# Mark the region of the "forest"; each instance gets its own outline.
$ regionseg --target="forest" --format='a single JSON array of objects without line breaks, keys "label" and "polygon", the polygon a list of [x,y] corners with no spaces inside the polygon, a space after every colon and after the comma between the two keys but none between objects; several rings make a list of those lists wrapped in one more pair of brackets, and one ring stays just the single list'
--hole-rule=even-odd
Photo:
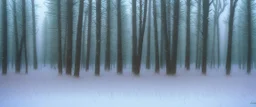
[{"label": "forest", "polygon": [[[246,71],[249,75],[256,66],[255,46],[256,40],[255,19],[256,11],[255,0],[45,0],[41,3],[36,0],[1,0],[1,27],[0,31],[1,38],[0,53],[1,59],[0,66],[2,70],[2,74],[5,75],[9,72],[15,71],[16,73],[34,71],[41,67],[49,67],[56,70],[60,74],[64,73],[78,77],[80,72],[85,71],[93,70],[96,76],[100,75],[100,72],[110,71],[114,71],[118,74],[122,74],[124,69],[128,69],[135,75],[140,75],[141,69],[144,68],[157,73],[164,72],[168,75],[175,75],[178,67],[184,68],[188,71],[195,70],[200,70],[202,74],[206,75],[208,69],[214,69],[219,70],[227,75],[231,74],[233,70],[240,69]],[[45,11],[40,11],[44,7]],[[234,66],[238,68],[231,69]]]}]

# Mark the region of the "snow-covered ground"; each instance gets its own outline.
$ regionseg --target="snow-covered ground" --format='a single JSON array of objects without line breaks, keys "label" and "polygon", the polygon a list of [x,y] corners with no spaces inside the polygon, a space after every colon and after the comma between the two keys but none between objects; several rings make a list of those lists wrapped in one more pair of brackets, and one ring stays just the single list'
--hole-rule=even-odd
[{"label": "snow-covered ground", "polygon": [[232,71],[231,76],[225,76],[225,71],[210,70],[206,76],[202,75],[200,71],[186,71],[182,69],[178,69],[178,72],[176,76],[166,76],[163,70],[160,74],[156,74],[152,71],[148,70],[143,70],[139,78],[132,75],[129,69],[126,68],[123,75],[117,75],[115,71],[106,72],[101,70],[101,77],[95,77],[93,71],[86,72],[82,69],[80,78],[76,78],[72,76],[58,76],[56,69],[43,68],[36,71],[32,71],[27,74],[17,74],[13,72],[8,72],[7,76],[0,76],[0,107],[256,107],[256,100],[256,72],[254,72],[250,75],[248,75],[243,71]]}]

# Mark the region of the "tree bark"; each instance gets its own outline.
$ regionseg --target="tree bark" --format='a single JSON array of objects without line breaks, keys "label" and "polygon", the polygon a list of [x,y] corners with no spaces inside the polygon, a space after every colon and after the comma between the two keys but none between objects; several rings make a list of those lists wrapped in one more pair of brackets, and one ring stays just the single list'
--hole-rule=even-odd
[{"label": "tree bark", "polygon": [[122,20],[121,14],[122,10],[121,9],[121,0],[117,0],[117,43],[118,41],[117,46],[117,72],[118,74],[122,74],[123,64],[122,59],[123,61],[122,54],[122,22],[121,18]]},{"label": "tree bark", "polygon": [[7,38],[8,34],[7,15],[7,0],[2,0],[2,26],[3,24],[2,31],[2,44],[3,48],[2,53],[3,51],[2,64],[2,74],[5,75],[7,74],[8,60],[8,52],[7,54],[8,42],[7,44],[8,36]]},{"label": "tree bark", "polygon": [[67,28],[68,26],[67,35],[67,48],[66,52],[67,50],[66,61],[66,73],[67,75],[71,75],[72,69],[72,46],[73,38],[72,40],[73,36],[73,0],[68,0],[67,3],[67,8],[68,6],[67,13],[68,14],[67,21],[67,25],[68,23]]},{"label": "tree bark", "polygon": [[100,75],[100,58],[101,42],[101,0],[96,0],[96,54],[95,58],[96,56],[95,61],[95,75],[98,76]]},{"label": "tree bark", "polygon": [[155,72],[158,73],[159,73],[159,68],[160,70],[159,63],[159,53],[158,38],[158,33],[157,18],[157,13],[156,0],[153,0],[153,7],[154,21],[154,31],[155,45]]},{"label": "tree bark", "polygon": [[80,68],[81,56],[81,47],[82,31],[83,16],[84,10],[83,12],[84,8],[84,0],[79,0],[80,4],[79,5],[79,13],[78,18],[77,33],[76,47],[76,51],[75,64],[75,70],[74,75],[75,77],[79,77]]},{"label": "tree bark", "polygon": [[88,34],[87,39],[87,47],[86,62],[86,70],[87,72],[89,70],[90,56],[91,51],[90,53],[91,49],[91,29],[92,25],[91,27],[92,23],[92,0],[89,0],[88,11],[88,32],[87,36]]}]

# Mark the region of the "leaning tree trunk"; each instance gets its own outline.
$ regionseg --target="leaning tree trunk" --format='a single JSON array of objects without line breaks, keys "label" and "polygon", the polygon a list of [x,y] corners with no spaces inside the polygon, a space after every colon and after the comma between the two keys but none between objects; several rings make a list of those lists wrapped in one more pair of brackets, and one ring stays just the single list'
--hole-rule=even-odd
[{"label": "leaning tree trunk", "polygon": [[170,73],[171,75],[175,75],[176,73],[177,57],[178,43],[179,27],[179,22],[180,18],[179,20],[180,14],[180,0],[175,0],[174,3],[174,8],[173,23],[173,33],[172,44],[173,42],[172,47],[172,56],[171,63],[170,67],[171,65]]},{"label": "leaning tree trunk", "polygon": [[122,10],[121,9],[121,0],[117,0],[117,72],[118,74],[122,74],[123,65],[122,58],[122,22],[121,18],[122,20],[121,14]]},{"label": "leaning tree trunk", "polygon": [[7,74],[7,70],[8,62],[6,61],[8,61],[7,57],[8,59],[7,47],[8,49],[7,42],[8,31],[7,20],[7,0],[2,0],[2,26],[3,24],[2,31],[2,44],[3,48],[2,53],[3,51],[2,64],[2,73],[3,75]]},{"label": "leaning tree trunk", "polygon": [[101,42],[101,0],[97,0],[96,3],[96,54],[95,58],[96,56],[95,61],[95,75],[98,76],[100,75],[100,58]]},{"label": "leaning tree trunk", "polygon": [[92,23],[92,0],[89,0],[88,11],[88,32],[87,36],[88,34],[87,39],[87,47],[86,62],[86,71],[90,70],[89,69],[90,58],[91,48],[91,29],[92,25],[91,27]]},{"label": "leaning tree trunk", "polygon": [[32,15],[33,29],[33,66],[35,70],[38,68],[37,55],[37,51],[36,36],[36,23],[35,18],[36,20],[35,11],[35,5],[34,0],[31,0],[32,6]]},{"label": "leaning tree trunk", "polygon": [[82,27],[83,19],[83,15],[84,11],[83,13],[84,7],[84,0],[80,0],[79,11],[78,19],[77,32],[76,48],[75,64],[75,70],[74,75],[75,77],[79,77],[80,68],[81,56],[81,48],[82,32]]},{"label": "leaning tree trunk", "polygon": [[207,42],[208,38],[208,27],[209,19],[208,21],[209,17],[209,9],[210,5],[209,0],[203,0],[203,44],[202,59],[202,73],[205,74],[206,74],[207,66],[207,54],[208,40]]},{"label": "leaning tree trunk", "polygon": [[105,53],[106,51],[105,56],[105,70],[108,71],[110,70],[110,62],[111,58],[110,60],[111,55],[110,57],[111,53],[110,49],[111,45],[111,0],[107,0],[107,18],[106,16],[107,26],[106,24],[107,28],[107,30],[106,37],[107,35],[106,40],[106,49]]},{"label": "leaning tree trunk", "polygon": [[72,44],[73,38],[72,40],[73,36],[73,0],[68,0],[67,3],[67,8],[68,6],[67,12],[68,16],[67,18],[67,22],[68,26],[67,24],[68,29],[66,30],[68,30],[67,33],[68,34],[67,37],[67,47],[66,52],[67,50],[66,61],[66,74],[71,75],[72,69]]},{"label": "leaning tree trunk", "polygon": [[187,8],[187,15],[186,22],[187,26],[186,31],[187,35],[186,33],[186,51],[185,62],[185,66],[188,71],[190,68],[190,44],[191,46],[190,41],[190,28],[191,30],[190,25],[190,18],[191,14],[190,16],[191,6],[191,0],[187,0],[187,4],[186,2]]}]

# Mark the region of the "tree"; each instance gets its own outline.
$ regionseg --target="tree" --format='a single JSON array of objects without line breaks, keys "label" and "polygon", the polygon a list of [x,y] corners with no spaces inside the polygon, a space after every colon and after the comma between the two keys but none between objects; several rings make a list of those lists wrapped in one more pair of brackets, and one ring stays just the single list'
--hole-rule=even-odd
[{"label": "tree", "polygon": [[201,18],[202,16],[201,15],[202,11],[201,13],[202,4],[202,0],[197,0],[197,8],[198,6],[197,11],[197,33],[196,31],[197,36],[196,51],[196,69],[199,69],[200,68],[201,54]]},{"label": "tree", "polygon": [[248,30],[247,28],[248,36],[248,48],[247,50],[248,52],[247,55],[248,53],[247,58],[247,73],[250,74],[251,72],[252,54],[252,38],[253,40],[252,35],[252,0],[248,0],[246,4],[247,6],[246,5],[247,9],[247,18]]},{"label": "tree", "polygon": [[117,72],[118,74],[122,74],[123,64],[122,59],[123,61],[122,56],[122,22],[121,11],[122,13],[121,6],[121,0],[117,0],[117,42],[118,40],[117,45]]},{"label": "tree", "polygon": [[173,31],[172,44],[173,42],[172,47],[172,55],[171,59],[172,57],[171,61],[170,70],[169,74],[174,75],[176,74],[177,57],[177,55],[178,42],[179,28],[179,22],[180,18],[179,20],[180,14],[180,0],[175,0],[174,3],[174,8],[173,12],[174,10],[173,21],[174,21],[173,24]]},{"label": "tree", "polygon": [[[220,66],[220,20],[219,20],[221,15],[224,11],[226,6],[228,5],[227,0],[215,0],[213,1],[214,13],[214,36],[216,36],[216,31],[217,33],[217,57],[218,69]],[[213,50],[214,48],[215,44],[214,46],[213,44]]]},{"label": "tree", "polygon": [[34,0],[31,0],[32,6],[32,16],[33,30],[33,65],[34,69],[37,69],[38,68],[37,55],[37,49],[36,46],[37,48],[36,41],[36,23],[35,18],[36,20],[35,11],[35,5]]},{"label": "tree", "polygon": [[150,47],[151,41],[150,43],[151,39],[151,0],[149,0],[149,4],[148,19],[148,29],[147,44],[147,48],[146,63],[146,68],[149,69],[150,69],[150,64],[151,66],[150,59]]},{"label": "tree", "polygon": [[82,27],[83,19],[83,15],[84,11],[83,13],[84,7],[84,0],[80,0],[79,11],[78,22],[77,29],[77,33],[76,46],[76,50],[75,65],[75,71],[74,76],[79,77],[80,68],[81,56],[81,48],[82,32]]},{"label": "tree", "polygon": [[232,45],[233,29],[234,21],[235,11],[238,0],[230,0],[230,13],[228,27],[229,25],[228,36],[228,42],[227,53],[226,68],[226,75],[230,75],[231,67],[231,55],[232,57],[231,53],[232,49]]},{"label": "tree", "polygon": [[190,25],[190,19],[191,13],[190,15],[191,11],[191,0],[187,0],[186,3],[187,7],[187,11],[186,24],[187,28],[186,26],[186,51],[185,62],[185,66],[188,71],[190,68],[190,50],[191,52],[190,45],[191,45],[190,42],[190,28],[191,30]]},{"label": "tree", "polygon": [[58,27],[57,25],[58,31],[58,70],[59,74],[62,74],[62,38],[61,34],[62,30],[60,29],[62,28],[61,25],[62,27],[61,20],[61,0],[56,1],[58,2],[57,5],[57,15],[58,19],[57,17],[58,23]]},{"label": "tree", "polygon": [[95,61],[95,75],[98,76],[100,75],[100,58],[101,42],[101,0],[97,0],[96,3],[96,54],[95,58],[96,56]]},{"label": "tree", "polygon": [[92,23],[92,0],[89,0],[88,11],[88,32],[87,36],[88,34],[87,39],[87,52],[86,56],[87,54],[86,59],[86,71],[90,70],[89,69],[90,58],[90,54],[91,50],[90,52],[91,48],[91,29],[92,25],[91,27]]},{"label": "tree", "polygon": [[156,0],[153,0],[153,8],[154,22],[154,32],[155,46],[155,72],[158,73],[159,73],[159,68],[160,70],[159,63],[159,53],[158,38],[158,33],[157,18],[157,13]]},{"label": "tree", "polygon": [[202,73],[205,74],[206,74],[207,64],[207,54],[208,40],[207,42],[208,38],[208,32],[209,16],[209,10],[211,2],[210,4],[209,0],[203,0],[203,34],[202,32],[203,36],[203,43],[202,58]]},{"label": "tree", "polygon": [[110,69],[110,62],[111,58],[110,57],[111,53],[110,49],[111,45],[110,38],[111,40],[111,0],[107,0],[107,18],[106,16],[107,20],[106,18],[107,22],[107,26],[106,24],[107,28],[105,29],[107,29],[106,38],[106,43],[105,58],[105,70],[109,71]]},{"label": "tree", "polygon": [[2,65],[3,63],[2,68],[2,74],[5,75],[7,74],[7,70],[8,62],[7,63],[8,59],[8,55],[7,50],[8,46],[7,39],[8,34],[7,30],[8,32],[7,19],[7,0],[2,0],[2,27],[3,25],[2,30],[2,39],[3,43],[2,41],[3,48],[2,53],[3,51],[2,61]]},{"label": "tree", "polygon": [[66,74],[71,75],[72,69],[72,44],[73,38],[72,40],[73,36],[73,0],[68,0],[67,3],[67,15],[68,13],[67,22],[67,28],[68,26],[67,33],[67,48],[66,52],[67,50],[66,54],[67,52],[66,59]]},{"label": "tree", "polygon": [[132,0],[132,69],[133,73],[135,73],[136,65],[136,60],[137,46],[137,24],[136,26],[137,21],[136,17],[137,13],[136,10],[137,0]]}]

